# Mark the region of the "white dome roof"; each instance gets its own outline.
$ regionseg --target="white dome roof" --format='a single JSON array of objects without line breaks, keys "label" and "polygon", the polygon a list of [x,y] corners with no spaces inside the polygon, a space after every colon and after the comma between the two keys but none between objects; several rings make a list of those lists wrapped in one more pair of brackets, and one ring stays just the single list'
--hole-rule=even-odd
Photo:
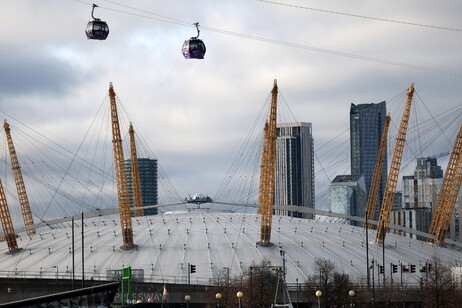
[{"label": "white dome roof", "polygon": [[[144,282],[187,283],[188,263],[196,265],[196,273],[191,274],[191,283],[210,284],[212,279],[229,267],[230,277],[240,276],[249,270],[250,266],[257,265],[263,260],[269,260],[273,266],[282,266],[281,248],[285,251],[287,270],[287,282],[305,281],[307,277],[314,274],[314,263],[316,258],[329,259],[356,281],[365,281],[366,265],[365,230],[351,225],[274,215],[271,240],[274,245],[270,247],[259,247],[260,216],[255,214],[219,213],[201,209],[188,211],[172,212],[159,215],[133,218],[134,239],[137,249],[126,251],[120,249],[122,242],[119,216],[113,215],[85,220],[85,279],[107,280],[107,270],[119,270],[124,266],[144,270]],[[71,278],[72,264],[72,248],[71,223],[66,223],[54,229],[40,232],[31,237],[22,234],[17,243],[22,251],[13,255],[5,254],[9,251],[5,242],[0,244],[0,277],[43,277],[55,278],[58,271],[58,278]],[[415,264],[417,269],[416,274],[406,274],[404,278],[408,283],[418,283],[420,275],[418,268],[437,256],[447,265],[462,265],[462,252],[393,234],[386,234],[386,272],[389,276],[389,263]],[[75,277],[80,280],[82,271],[81,254],[81,222],[76,220],[75,237]],[[369,260],[375,259],[382,263],[382,247],[373,243],[376,231],[369,231]]]}]

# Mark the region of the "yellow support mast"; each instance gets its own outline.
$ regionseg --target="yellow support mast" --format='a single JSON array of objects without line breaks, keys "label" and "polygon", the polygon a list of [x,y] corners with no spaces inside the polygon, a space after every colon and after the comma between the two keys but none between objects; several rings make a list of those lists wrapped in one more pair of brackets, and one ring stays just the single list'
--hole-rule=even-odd
[{"label": "yellow support mast", "polygon": [[442,185],[435,208],[429,233],[434,234],[434,243],[444,243],[446,236],[454,210],[459,191],[461,186],[462,178],[462,124],[461,124],[450,158],[445,174]]},{"label": "yellow support mast", "polygon": [[1,180],[0,181],[0,219],[2,226],[4,234],[4,238],[8,245],[9,253],[13,254],[20,250],[17,243],[16,236],[11,217],[9,209]]},{"label": "yellow support mast", "polygon": [[273,85],[269,119],[265,125],[264,141],[262,153],[262,161],[260,175],[260,183],[258,201],[261,208],[260,212],[261,216],[260,239],[259,244],[263,246],[270,246],[272,223],[273,209],[275,201],[275,177],[276,155],[276,134],[277,96],[278,92],[277,81],[275,80]]},{"label": "yellow support mast", "polygon": [[34,223],[24,182],[23,179],[18,159],[16,153],[13,141],[11,135],[11,131],[9,125],[5,119],[4,126],[12,167],[19,200],[25,226],[30,228],[26,230],[27,235],[34,235],[36,232],[35,228],[31,227]]},{"label": "yellow support mast", "polygon": [[139,170],[139,166],[138,162],[136,144],[135,139],[135,135],[132,123],[130,123],[129,129],[131,157],[130,161],[131,161],[132,188],[133,196],[133,203],[134,207],[140,209],[135,210],[134,216],[144,216],[144,210],[142,209],[143,205],[141,184]]},{"label": "yellow support mast", "polygon": [[[367,220],[373,220],[375,216],[376,206],[379,195],[380,182],[382,175],[383,164],[386,153],[386,149],[388,133],[389,126],[391,118],[387,114],[385,121],[381,137],[377,159],[370,187],[367,203],[366,212]],[[367,228],[371,228],[371,224],[368,224]]]},{"label": "yellow support mast", "polygon": [[407,96],[408,96],[402,116],[393,156],[383,198],[377,229],[375,243],[383,243],[384,241],[390,218],[390,214],[398,181],[398,179],[407,132],[407,130],[414,91],[414,82],[408,89]]},{"label": "yellow support mast", "polygon": [[112,83],[110,83],[109,94],[110,99],[111,117],[113,141],[114,157],[114,167],[116,175],[117,188],[121,228],[123,240],[123,246],[120,248],[128,250],[135,247],[134,240],[130,206],[129,194],[128,190],[127,179],[121,135],[117,109],[115,94]]}]

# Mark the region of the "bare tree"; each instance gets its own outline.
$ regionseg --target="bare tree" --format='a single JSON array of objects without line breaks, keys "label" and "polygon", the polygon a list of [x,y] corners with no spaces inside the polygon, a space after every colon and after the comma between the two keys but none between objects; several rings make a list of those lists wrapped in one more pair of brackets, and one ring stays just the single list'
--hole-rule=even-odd
[{"label": "bare tree", "polygon": [[444,307],[460,307],[460,303],[457,299],[458,296],[460,300],[460,290],[457,290],[456,286],[453,280],[452,274],[449,265],[444,264],[435,256],[432,261],[426,263],[422,270],[425,274],[425,277],[422,277],[422,298],[424,307],[433,307],[437,308]]},{"label": "bare tree", "polygon": [[348,292],[352,289],[352,284],[348,275],[338,271],[336,266],[332,261],[318,258],[315,261],[315,275],[308,277],[307,285],[309,290],[309,297],[314,298],[316,291],[321,291],[322,295],[320,298],[321,305],[324,307],[343,307],[349,300]]},{"label": "bare tree", "polygon": [[[215,295],[219,292],[222,296],[220,303],[220,307],[236,307],[237,299],[236,293],[241,290],[244,294],[243,300],[243,307],[250,307],[257,308],[270,307],[273,303],[276,294],[276,288],[278,281],[278,273],[280,273],[280,267],[272,266],[269,260],[264,260],[257,264],[253,264],[246,272],[243,276],[228,278],[229,272],[225,271],[216,274],[214,280],[214,287],[210,288],[207,294],[210,302],[216,302]],[[207,307],[216,307],[216,305],[209,304]]]}]

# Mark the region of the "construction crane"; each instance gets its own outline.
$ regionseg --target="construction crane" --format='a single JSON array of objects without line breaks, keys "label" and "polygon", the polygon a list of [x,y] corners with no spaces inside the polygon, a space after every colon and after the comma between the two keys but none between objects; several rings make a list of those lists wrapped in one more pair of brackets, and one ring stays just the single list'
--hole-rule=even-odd
[{"label": "construction crane", "polygon": [[20,250],[17,243],[16,236],[11,217],[9,209],[1,180],[0,181],[0,218],[4,234],[4,239],[7,243],[9,251],[9,253],[13,254]]},{"label": "construction crane", "polygon": [[123,242],[123,246],[120,248],[127,250],[131,249],[135,247],[134,243],[133,230],[131,216],[129,194],[128,190],[127,179],[121,135],[117,110],[116,99],[115,100],[116,95],[113,89],[112,83],[110,83],[109,93],[111,113],[112,131],[113,138],[114,160],[114,165],[116,177],[118,198],[120,219]]},{"label": "construction crane", "polygon": [[450,158],[445,174],[440,192],[437,201],[429,233],[434,235],[433,243],[444,243],[447,231],[449,227],[451,219],[453,215],[456,201],[461,186],[462,178],[462,124],[461,124]]},{"label": "construction crane", "polygon": [[407,92],[407,99],[402,116],[394,151],[389,173],[383,198],[382,203],[379,220],[378,222],[375,243],[383,243],[384,241],[390,218],[390,213],[391,211],[397,184],[406,137],[414,90],[414,83],[412,83]]},{"label": "construction crane", "polygon": [[[388,114],[385,119],[384,126],[382,132],[377,159],[370,187],[367,203],[366,212],[366,220],[373,220],[375,216],[376,206],[379,195],[380,180],[382,176],[383,164],[386,153],[386,149],[388,133],[389,126],[391,118]],[[371,228],[370,223],[365,227]]]},{"label": "construction crane", "polygon": [[264,133],[264,140],[262,152],[262,162],[260,172],[260,181],[258,201],[260,205],[261,222],[260,233],[260,239],[259,244],[263,246],[270,246],[273,210],[275,199],[275,176],[276,154],[276,130],[277,100],[278,89],[276,80],[274,80],[274,85],[273,85],[269,119],[265,124]]},{"label": "construction crane", "polygon": [[23,179],[22,174],[11,135],[11,131],[9,125],[5,119],[4,126],[12,167],[19,200],[25,226],[30,228],[26,230],[27,235],[32,235],[36,233],[35,227],[31,227],[35,224],[34,223],[25,186]]},{"label": "construction crane", "polygon": [[430,159],[435,159],[450,155],[452,153],[450,152],[443,152],[430,156],[426,157]]},{"label": "construction crane", "polygon": [[144,216],[144,210],[142,209],[143,205],[141,184],[139,170],[139,165],[137,156],[137,152],[135,139],[135,135],[132,123],[131,122],[129,126],[130,146],[130,153],[131,153],[130,157],[132,181],[133,203],[134,207],[140,209],[136,209],[133,216]]}]

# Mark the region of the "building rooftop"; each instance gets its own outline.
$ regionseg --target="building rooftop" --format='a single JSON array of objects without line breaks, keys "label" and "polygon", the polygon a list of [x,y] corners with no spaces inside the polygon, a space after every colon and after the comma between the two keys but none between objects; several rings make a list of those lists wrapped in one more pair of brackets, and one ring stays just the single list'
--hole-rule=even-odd
[{"label": "building rooftop", "polygon": [[332,182],[333,183],[350,182],[358,182],[362,176],[363,175],[337,175]]}]

